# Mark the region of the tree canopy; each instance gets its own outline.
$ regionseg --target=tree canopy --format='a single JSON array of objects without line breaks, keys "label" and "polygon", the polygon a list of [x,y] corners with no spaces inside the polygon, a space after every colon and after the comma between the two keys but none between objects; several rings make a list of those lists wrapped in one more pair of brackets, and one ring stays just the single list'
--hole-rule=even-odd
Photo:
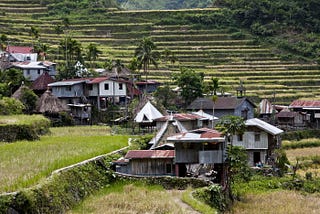
[{"label": "tree canopy", "polygon": [[203,73],[197,73],[193,70],[188,68],[181,67],[183,68],[180,68],[180,73],[175,74],[173,77],[175,84],[179,87],[181,91],[181,95],[184,100],[186,105],[190,104],[192,101],[198,97],[202,97],[203,83],[204,76]]}]

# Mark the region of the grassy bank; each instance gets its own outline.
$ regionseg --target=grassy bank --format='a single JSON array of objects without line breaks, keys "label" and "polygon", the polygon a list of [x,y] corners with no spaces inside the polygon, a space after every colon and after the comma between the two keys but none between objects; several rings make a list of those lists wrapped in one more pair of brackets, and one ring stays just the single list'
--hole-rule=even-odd
[{"label": "grassy bank", "polygon": [[163,189],[163,187],[156,185],[146,185],[140,182],[119,182],[103,189],[99,193],[95,195],[90,197],[74,209],[67,214],[94,213],[159,213],[178,214],[187,213],[186,208],[182,208],[176,201],[176,199],[180,200],[180,195],[179,191],[175,190],[169,192]]},{"label": "grassy bank", "polygon": [[53,171],[60,168],[103,154],[119,149],[126,146],[128,141],[128,136],[110,136],[110,128],[103,126],[92,126],[88,127],[73,127],[51,128],[51,134],[49,135],[42,136],[39,141],[29,142],[21,141],[11,144],[0,144],[0,175],[0,192],[7,192],[19,190],[22,188],[29,187],[38,183]]}]

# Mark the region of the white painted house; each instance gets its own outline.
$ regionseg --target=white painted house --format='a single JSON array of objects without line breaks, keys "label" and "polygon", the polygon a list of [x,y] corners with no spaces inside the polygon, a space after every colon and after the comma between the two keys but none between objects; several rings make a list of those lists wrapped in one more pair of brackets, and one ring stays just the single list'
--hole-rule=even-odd
[{"label": "white painted house", "polygon": [[249,166],[255,166],[259,162],[266,164],[272,164],[272,160],[274,159],[274,150],[281,147],[281,140],[280,135],[284,131],[268,123],[256,118],[253,118],[245,121],[246,129],[243,135],[237,135],[233,136],[233,140],[232,145],[235,146],[241,146],[245,148],[248,154],[248,162]]}]

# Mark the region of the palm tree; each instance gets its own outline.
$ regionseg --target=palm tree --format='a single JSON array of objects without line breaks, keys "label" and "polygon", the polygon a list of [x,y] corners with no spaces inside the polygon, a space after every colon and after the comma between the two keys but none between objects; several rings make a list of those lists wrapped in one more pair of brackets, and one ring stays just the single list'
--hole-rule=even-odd
[{"label": "palm tree", "polygon": [[97,61],[96,60],[98,57],[102,52],[102,51],[98,49],[96,44],[90,43],[87,47],[87,58],[90,62],[90,66],[92,69],[93,65],[93,61]]},{"label": "palm tree", "polygon": [[142,66],[143,70],[143,71],[146,76],[146,83],[147,81],[147,77],[150,64],[153,64],[157,69],[158,65],[158,61],[160,57],[160,53],[157,51],[155,51],[156,47],[155,43],[150,39],[152,38],[144,37],[140,42],[138,46],[135,50],[135,58],[136,56],[139,64],[140,69]]}]

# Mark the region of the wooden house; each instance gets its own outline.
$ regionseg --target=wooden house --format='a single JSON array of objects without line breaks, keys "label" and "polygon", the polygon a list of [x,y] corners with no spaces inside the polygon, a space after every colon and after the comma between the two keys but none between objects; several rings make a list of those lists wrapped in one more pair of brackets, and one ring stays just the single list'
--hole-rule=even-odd
[{"label": "wooden house", "polygon": [[310,124],[307,124],[313,128],[320,128],[320,100],[295,100],[289,105],[289,109],[295,112],[303,113],[303,114],[307,115],[305,119],[310,121],[306,121]]},{"label": "wooden house", "polygon": [[174,176],[175,174],[174,160],[175,154],[175,150],[129,150],[125,156],[123,161],[117,165],[116,170],[118,172],[127,174],[143,176]]},{"label": "wooden house", "polygon": [[191,103],[187,108],[187,110],[192,111],[194,111],[203,110],[205,113],[210,114],[220,118],[227,115],[231,115],[243,117],[245,119],[249,119],[254,118],[254,111],[256,107],[257,106],[248,99],[244,97],[218,97],[218,99],[214,102],[213,103],[212,99],[206,98],[198,98]]},{"label": "wooden house", "polygon": [[275,115],[277,112],[274,106],[268,99],[262,99],[257,108],[257,113],[259,118],[269,123],[274,123],[275,121]]},{"label": "wooden house", "polygon": [[236,135],[232,137],[232,146],[241,146],[245,148],[248,154],[248,162],[249,166],[254,166],[260,162],[263,164],[273,164],[272,162],[274,159],[274,150],[281,147],[281,139],[280,135],[284,131],[268,123],[257,118],[247,120],[245,123],[246,127],[244,134],[240,135]]},{"label": "wooden house", "polygon": [[204,176],[209,174],[213,172],[213,171],[217,173],[216,179],[217,183],[223,180],[224,171],[223,165],[225,162],[226,156],[226,152],[225,139],[220,132],[213,129],[202,128],[195,130],[184,132],[168,137],[166,141],[173,143],[175,148],[175,174],[178,176],[185,176],[189,175],[198,176]]},{"label": "wooden house", "polygon": [[48,88],[48,84],[53,83],[55,80],[50,76],[48,72],[45,72],[36,79],[32,84],[30,88],[39,96],[41,96]]},{"label": "wooden house", "polygon": [[149,80],[147,81],[140,81],[136,82],[136,84],[139,90],[143,92],[150,93],[152,93],[156,91],[157,89],[161,84],[162,83],[153,80]]},{"label": "wooden house", "polygon": [[65,104],[72,104],[83,103],[83,99],[85,96],[85,85],[87,80],[85,79],[71,79],[69,80],[65,80],[52,83],[48,84],[48,87],[50,87],[53,95],[57,97]]},{"label": "wooden house", "polygon": [[280,111],[280,112],[276,114],[276,123],[278,127],[287,130],[298,129],[302,129],[307,127],[310,126],[310,114],[308,114],[305,112],[299,112],[291,111],[287,108]]}]

